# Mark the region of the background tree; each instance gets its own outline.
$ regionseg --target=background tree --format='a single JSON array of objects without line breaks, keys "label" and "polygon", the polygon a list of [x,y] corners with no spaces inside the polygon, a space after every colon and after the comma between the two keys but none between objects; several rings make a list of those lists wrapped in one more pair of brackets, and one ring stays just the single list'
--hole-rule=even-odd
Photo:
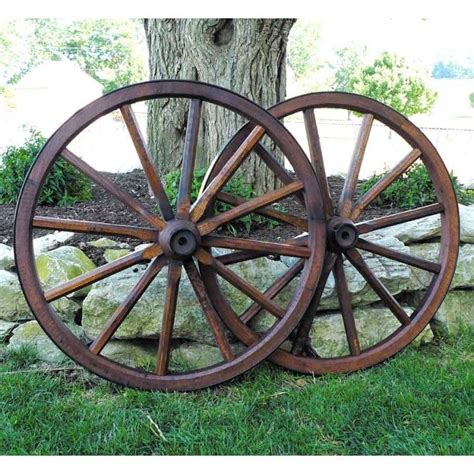
[{"label": "background tree", "polygon": [[[150,79],[192,79],[220,85],[246,96],[266,108],[285,98],[286,84],[286,50],[288,35],[295,20],[287,19],[181,19],[176,20],[146,19],[144,25],[149,51]],[[187,105],[184,101],[154,101],[149,103],[148,126],[148,141],[160,173],[166,173],[180,166],[182,141],[186,131]],[[222,108],[207,106],[203,111],[197,156],[197,167],[207,163],[214,157],[224,143],[232,136],[243,121],[233,113],[226,113]],[[275,177],[257,158],[250,156],[243,168],[245,180],[252,184],[258,191],[275,187]]]},{"label": "background tree", "polygon": [[288,43],[287,60],[287,64],[290,70],[293,86],[296,86],[297,93],[304,93],[324,89],[327,87],[325,83],[326,75],[324,71],[326,64],[323,52],[320,47],[321,41],[321,28],[319,24],[314,21],[298,20],[292,28]]},{"label": "background tree", "polygon": [[364,57],[367,53],[366,47],[360,46],[358,47],[346,47],[336,51],[336,58],[334,66],[335,71],[333,87],[335,91],[350,92],[355,92],[355,86],[360,76]]},{"label": "background tree", "polygon": [[473,92],[469,94],[469,99],[471,107],[473,107],[474,109],[474,92]]},{"label": "background tree", "polygon": [[140,45],[139,23],[133,20],[109,19],[67,21],[63,20],[39,18],[41,19],[28,19],[0,24],[0,86],[15,84],[30,70],[45,61],[67,58],[75,62],[85,71],[102,84],[105,92],[146,78],[146,67]]},{"label": "background tree", "polygon": [[335,87],[339,90],[361,94],[378,100],[395,109],[401,113],[409,116],[420,113],[426,113],[432,110],[438,94],[426,85],[427,75],[409,66],[403,57],[384,52],[369,65],[363,65],[357,61],[361,56],[349,56],[350,60],[347,61],[347,68],[339,69],[336,73]]}]

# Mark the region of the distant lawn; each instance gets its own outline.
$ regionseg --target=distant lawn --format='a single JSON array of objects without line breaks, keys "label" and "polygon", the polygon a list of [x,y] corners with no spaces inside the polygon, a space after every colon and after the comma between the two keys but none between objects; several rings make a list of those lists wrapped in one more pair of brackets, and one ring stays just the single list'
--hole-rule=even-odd
[{"label": "distant lawn", "polygon": [[387,363],[360,373],[343,376],[310,377],[290,373],[265,364],[232,383],[196,393],[174,394],[151,393],[118,387],[81,371],[73,377],[66,372],[50,375],[39,373],[4,374],[26,365],[32,355],[27,353],[10,354],[0,369],[0,454],[239,454],[347,454],[356,455],[379,454],[474,454],[474,363],[474,334],[467,333],[454,340],[416,350],[409,349]]}]

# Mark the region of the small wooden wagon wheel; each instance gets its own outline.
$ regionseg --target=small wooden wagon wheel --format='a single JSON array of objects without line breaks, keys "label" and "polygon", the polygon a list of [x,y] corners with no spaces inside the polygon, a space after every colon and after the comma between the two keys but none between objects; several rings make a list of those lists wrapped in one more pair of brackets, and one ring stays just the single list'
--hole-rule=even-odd
[{"label": "small wooden wagon wheel", "polygon": [[[191,81],[153,81],[130,86],[105,95],[79,111],[59,128],[46,144],[33,165],[25,181],[17,208],[15,228],[15,248],[19,277],[27,300],[39,323],[56,345],[78,363],[106,379],[129,386],[147,389],[170,390],[190,390],[213,385],[227,380],[254,366],[277,348],[292,331],[309,304],[323,265],[324,253],[315,250],[324,246],[325,232],[321,195],[315,175],[301,148],[285,128],[272,115],[247,99],[219,87]],[[32,239],[33,228],[67,230],[81,233],[133,237],[149,245],[53,288],[43,289],[36,270]],[[120,112],[132,140],[161,213],[154,212],[67,148],[73,139],[103,115]],[[143,219],[144,227],[38,216],[35,212],[42,186],[52,166],[57,159],[65,159],[111,196],[121,202],[133,213]],[[167,100],[171,98],[189,101],[189,116],[183,148],[182,170],[175,212],[160,180],[142,136],[131,103],[147,100]],[[130,293],[114,312],[99,335],[89,344],[81,341],[59,318],[50,303],[132,266],[151,261]],[[148,370],[122,365],[100,354],[160,271],[168,274],[164,308],[155,368]],[[242,164],[251,149],[265,133],[271,138],[294,168],[297,178],[288,185],[241,203],[229,211],[207,218],[206,210],[216,195]],[[226,241],[211,234],[218,228],[296,192],[305,194],[309,246],[281,245],[266,242]],[[192,204],[190,196],[202,108],[208,103],[231,110],[253,124],[248,134],[226,164]],[[304,265],[300,286],[285,307],[277,306],[268,298],[222,263],[212,252],[214,246],[240,250],[244,248],[302,257]],[[179,370],[173,373],[169,367],[174,321],[180,286],[180,276],[186,273],[222,356],[222,362],[193,371]],[[214,298],[204,287],[196,262],[206,269],[207,273],[218,275],[258,303],[279,314],[280,319],[267,333],[236,353],[233,349],[213,304]]]},{"label": "small wooden wagon wheel", "polygon": [[[310,154],[310,159],[318,178],[322,192],[327,226],[327,242],[325,264],[311,305],[287,343],[270,357],[272,361],[282,366],[299,372],[315,374],[352,371],[365,368],[387,359],[408,345],[426,326],[441,304],[447,292],[455,270],[459,243],[459,218],[456,198],[449,175],[437,151],[423,133],[407,119],[392,109],[374,100],[353,94],[324,92],[300,96],[280,103],[269,110],[279,120],[302,111]],[[345,181],[337,206],[333,208],[325,170],[315,111],[323,109],[343,109],[363,115]],[[435,190],[438,203],[365,221],[361,219],[366,208],[390,185],[398,179],[417,160],[425,165]],[[399,327],[377,343],[363,348],[360,342],[342,259],[346,259],[362,276],[384,306],[390,310]],[[431,261],[372,242],[367,236],[370,232],[439,213],[441,220],[441,231],[438,261]],[[356,199],[355,192],[364,155],[374,121],[384,124],[392,133],[398,134],[409,146],[410,151],[367,192]],[[361,251],[388,258],[432,274],[431,281],[421,301],[412,314],[408,313],[368,266]],[[310,346],[309,336],[326,283],[332,272],[347,341],[347,356],[320,356],[317,347]],[[215,296],[216,306],[235,334],[245,343],[250,344],[257,336],[249,324],[262,309],[255,303],[242,314],[239,321],[224,307],[222,298]],[[298,261],[284,273],[264,293],[273,299],[299,275],[302,262]],[[235,148],[248,133],[248,125],[240,130],[215,161],[213,170],[209,176],[210,180],[224,165]],[[254,150],[268,164],[274,167],[283,183],[290,184],[293,178],[269,156],[268,151],[259,144]],[[212,274],[204,272],[206,286],[215,295],[219,295],[219,284]],[[230,265],[239,261],[239,254],[227,256],[226,263]],[[254,254],[245,257],[256,258],[263,256]],[[299,240],[302,245],[304,237]]]}]

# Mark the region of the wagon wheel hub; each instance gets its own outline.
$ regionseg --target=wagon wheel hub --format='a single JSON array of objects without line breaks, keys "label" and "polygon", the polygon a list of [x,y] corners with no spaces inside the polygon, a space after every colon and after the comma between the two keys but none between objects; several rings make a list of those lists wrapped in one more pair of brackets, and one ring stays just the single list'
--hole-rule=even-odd
[{"label": "wagon wheel hub", "polygon": [[343,218],[339,216],[335,216],[328,223],[328,234],[329,245],[335,250],[354,248],[358,239],[358,232],[354,223],[349,219]]},{"label": "wagon wheel hub", "polygon": [[159,237],[159,243],[165,255],[172,258],[182,260],[191,257],[200,245],[200,235],[194,223],[186,220],[179,219],[175,219],[168,222],[164,230],[161,231]]}]

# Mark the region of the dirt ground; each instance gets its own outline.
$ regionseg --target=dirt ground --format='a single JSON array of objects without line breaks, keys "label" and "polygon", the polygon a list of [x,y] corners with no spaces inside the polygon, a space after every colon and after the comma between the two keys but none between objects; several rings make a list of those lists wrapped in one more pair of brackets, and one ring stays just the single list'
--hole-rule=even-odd
[{"label": "dirt ground", "polygon": [[[117,200],[109,195],[100,188],[93,185],[93,200],[68,207],[46,206],[38,206],[36,215],[112,223],[116,224],[144,226],[148,225],[139,216],[131,212]],[[158,210],[155,201],[149,196],[147,182],[142,170],[135,170],[131,172],[115,174],[109,173],[104,173],[123,189],[138,199],[150,209]],[[237,228],[237,236],[250,238],[259,240],[280,241],[293,237],[299,232],[292,225],[282,224],[270,227],[267,222],[263,222],[251,231],[250,235],[242,228]],[[15,212],[15,205],[0,205],[0,242],[9,245],[13,245],[13,232]],[[105,263],[102,256],[103,251],[87,245],[86,243],[98,237],[88,234],[76,234],[70,244],[81,247],[97,264]],[[331,195],[334,205],[336,205],[345,180],[337,175],[328,178]],[[363,215],[361,219],[366,220],[400,211],[395,208],[383,208],[370,206]],[[296,199],[288,198],[280,203],[286,212],[304,217],[304,209]],[[133,247],[143,242],[134,239],[112,238],[118,242],[125,242]],[[51,231],[36,229],[33,237],[38,237]]]}]

